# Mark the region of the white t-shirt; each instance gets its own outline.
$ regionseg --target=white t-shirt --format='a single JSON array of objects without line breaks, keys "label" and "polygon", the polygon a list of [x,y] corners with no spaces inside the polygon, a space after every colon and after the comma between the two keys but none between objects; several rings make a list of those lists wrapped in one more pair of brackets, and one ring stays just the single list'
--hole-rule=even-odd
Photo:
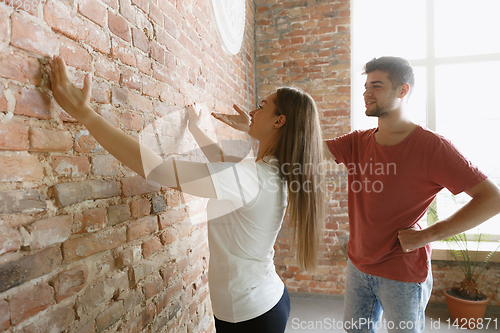
[{"label": "white t-shirt", "polygon": [[207,164],[218,199],[211,199],[208,204],[208,233],[210,253],[209,272],[208,271],[210,294],[214,314],[220,320],[233,323],[256,318],[273,308],[281,298],[284,290],[284,285],[276,272],[273,260],[275,242],[280,229],[285,212],[287,195],[285,182],[279,177],[277,164],[271,164],[269,157],[264,161],[244,160],[238,163],[219,162]]}]

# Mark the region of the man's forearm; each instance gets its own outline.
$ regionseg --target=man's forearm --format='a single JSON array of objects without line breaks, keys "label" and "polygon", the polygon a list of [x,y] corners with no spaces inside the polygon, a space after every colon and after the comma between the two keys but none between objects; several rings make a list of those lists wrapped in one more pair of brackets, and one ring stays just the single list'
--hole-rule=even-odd
[{"label": "man's forearm", "polygon": [[479,225],[494,216],[500,213],[500,192],[497,186],[493,184],[490,180],[486,180],[479,184],[480,189],[472,198],[469,202],[452,215],[432,225],[425,229],[431,242],[444,239],[471,229]]}]

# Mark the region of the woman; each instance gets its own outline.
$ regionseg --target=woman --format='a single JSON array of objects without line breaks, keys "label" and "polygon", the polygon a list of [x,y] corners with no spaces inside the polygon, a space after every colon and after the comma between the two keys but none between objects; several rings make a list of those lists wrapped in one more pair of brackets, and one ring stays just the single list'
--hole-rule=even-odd
[{"label": "woman", "polygon": [[[89,107],[91,79],[87,74],[82,91],[74,86],[69,79],[64,62],[59,56],[51,61],[48,69],[53,96],[62,108],[83,124],[102,146],[124,164],[145,178],[199,197],[211,198],[208,205],[208,225],[210,256],[209,271],[209,284],[217,332],[284,332],[290,309],[290,303],[287,291],[275,270],[273,262],[273,247],[287,207],[297,243],[297,257],[300,266],[306,269],[315,269],[320,226],[323,221],[324,196],[322,175],[315,170],[322,162],[323,146],[316,105],[310,96],[295,89],[282,88],[270,95],[249,115],[237,108],[238,116],[214,115],[241,130],[247,130],[249,135],[259,141],[259,149],[255,161],[242,160],[224,154],[220,149],[212,149],[216,143],[210,141],[197,126],[195,108],[188,108],[191,118],[189,128],[212,163],[203,163],[175,160],[164,160],[152,151],[106,121]],[[300,172],[290,169],[298,165],[302,167]]]}]

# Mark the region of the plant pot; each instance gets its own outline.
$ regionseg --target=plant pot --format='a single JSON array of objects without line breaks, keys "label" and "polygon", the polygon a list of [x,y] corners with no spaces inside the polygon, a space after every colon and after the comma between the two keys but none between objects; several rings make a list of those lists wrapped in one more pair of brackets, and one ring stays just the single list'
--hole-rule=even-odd
[{"label": "plant pot", "polygon": [[452,320],[451,324],[456,327],[472,329],[476,329],[479,323],[482,323],[486,310],[486,307],[490,299],[489,297],[482,301],[473,301],[465,300],[452,296],[448,294],[449,289],[447,290],[443,290],[443,293],[446,298],[446,303]]}]

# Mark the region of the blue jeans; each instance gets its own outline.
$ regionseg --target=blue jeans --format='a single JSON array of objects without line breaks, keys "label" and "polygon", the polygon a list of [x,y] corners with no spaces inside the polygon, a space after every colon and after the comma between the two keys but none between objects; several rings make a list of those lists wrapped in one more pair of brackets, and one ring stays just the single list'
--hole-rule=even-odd
[{"label": "blue jeans", "polygon": [[[432,275],[430,269],[426,281],[422,283],[410,283],[397,281],[367,274],[360,271],[348,260],[345,290],[344,317],[344,328],[347,332],[366,333],[376,332],[384,326],[388,332],[399,332],[418,333],[423,332],[425,325],[425,310],[432,291]],[[384,320],[381,318],[385,310]]]}]

